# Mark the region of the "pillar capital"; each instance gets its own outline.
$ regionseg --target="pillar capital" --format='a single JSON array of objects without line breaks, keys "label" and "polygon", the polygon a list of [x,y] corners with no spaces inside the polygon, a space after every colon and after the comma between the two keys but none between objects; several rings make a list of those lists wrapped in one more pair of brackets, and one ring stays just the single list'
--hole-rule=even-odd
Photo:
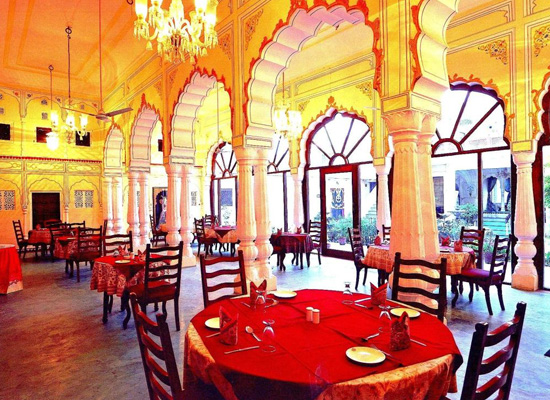
[{"label": "pillar capital", "polygon": [[176,176],[176,177],[181,175],[182,168],[182,164],[166,163],[164,166],[166,170],[167,175],[169,175]]},{"label": "pillar capital", "polygon": [[[512,152],[513,161],[518,168],[522,168],[531,167],[536,157],[536,151],[537,147],[536,143],[533,143],[532,151]],[[537,141],[532,141],[535,142]]]},{"label": "pillar capital", "polygon": [[385,159],[384,164],[374,165],[374,167],[378,176],[386,176],[389,174],[391,167],[391,161],[392,157],[390,156],[386,156]]},{"label": "pillar capital", "polygon": [[258,157],[258,153],[263,149],[249,148],[239,147],[233,149],[239,164],[242,165],[253,165]]},{"label": "pillar capital", "polygon": [[415,110],[410,109],[407,110],[389,113],[382,116],[386,124],[389,133],[393,140],[394,144],[396,144],[402,141],[416,141],[418,135],[422,130],[423,120],[426,114]]}]

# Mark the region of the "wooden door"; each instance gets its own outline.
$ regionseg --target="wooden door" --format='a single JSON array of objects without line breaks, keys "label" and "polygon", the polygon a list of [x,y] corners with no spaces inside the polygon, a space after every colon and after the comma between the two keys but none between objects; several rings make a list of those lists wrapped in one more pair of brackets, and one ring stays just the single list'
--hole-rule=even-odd
[{"label": "wooden door", "polygon": [[36,227],[37,223],[44,227],[44,221],[52,219],[61,219],[60,206],[60,193],[32,193],[32,226]]}]

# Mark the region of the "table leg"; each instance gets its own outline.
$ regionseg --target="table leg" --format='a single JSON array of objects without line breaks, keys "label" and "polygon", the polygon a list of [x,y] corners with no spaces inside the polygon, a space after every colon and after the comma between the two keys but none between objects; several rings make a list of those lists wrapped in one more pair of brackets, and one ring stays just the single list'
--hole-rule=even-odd
[{"label": "table leg", "polygon": [[108,319],[109,298],[109,296],[105,290],[103,293],[103,316],[102,320],[103,324],[107,323]]},{"label": "table leg", "polygon": [[454,295],[452,301],[452,307],[454,308],[456,304],[458,297],[459,293],[458,286],[458,279],[456,276],[452,275],[451,278],[451,292],[455,294]]},{"label": "table leg", "polygon": [[299,257],[300,268],[303,269],[303,252],[301,251],[300,250]]},{"label": "table leg", "polygon": [[126,316],[123,322],[123,329],[127,329],[127,326],[131,316],[130,304],[129,299],[129,292],[125,289],[122,296],[121,301],[126,311]]}]

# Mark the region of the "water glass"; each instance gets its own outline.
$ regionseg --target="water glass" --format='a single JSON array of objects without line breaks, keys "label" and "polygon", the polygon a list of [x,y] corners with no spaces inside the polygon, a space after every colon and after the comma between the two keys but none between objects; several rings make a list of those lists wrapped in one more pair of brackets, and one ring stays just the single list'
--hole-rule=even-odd
[{"label": "water glass", "polygon": [[260,349],[264,352],[272,353],[276,350],[275,344],[274,346],[275,340],[275,333],[273,328],[274,320],[263,320],[265,327],[262,334],[262,341],[260,345]]},{"label": "water glass", "polygon": [[380,338],[385,341],[389,342],[391,327],[390,306],[380,305],[381,311],[379,317],[379,328]]},{"label": "water glass", "polygon": [[[350,296],[354,295],[353,294],[351,290],[351,282],[344,282],[345,288],[343,292],[344,297]],[[343,304],[347,304],[348,305],[353,304],[353,301],[350,299],[352,298],[349,298],[342,301]]]}]

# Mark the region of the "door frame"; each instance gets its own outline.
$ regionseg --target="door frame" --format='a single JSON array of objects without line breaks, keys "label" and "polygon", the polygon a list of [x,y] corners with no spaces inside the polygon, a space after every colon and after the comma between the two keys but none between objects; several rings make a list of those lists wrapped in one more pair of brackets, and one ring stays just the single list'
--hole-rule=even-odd
[{"label": "door frame", "polygon": [[327,174],[344,173],[351,172],[352,176],[352,226],[360,226],[360,190],[358,190],[359,180],[359,164],[348,164],[343,165],[324,167],[320,168],[320,180],[321,214],[321,239],[322,253],[324,256],[335,257],[345,259],[353,260],[353,254],[350,247],[350,251],[346,251],[331,249],[327,247],[327,242],[326,238],[327,232],[327,222],[326,217],[327,213],[326,196],[326,184],[325,179]]},{"label": "door frame", "polygon": [[46,190],[42,191],[38,190],[39,191],[32,191],[29,193],[30,197],[30,208],[31,230],[32,228],[33,230],[36,225],[34,219],[34,211],[33,194],[58,194],[59,196],[59,212],[60,218],[62,221],[63,213],[63,192],[61,191]]}]

